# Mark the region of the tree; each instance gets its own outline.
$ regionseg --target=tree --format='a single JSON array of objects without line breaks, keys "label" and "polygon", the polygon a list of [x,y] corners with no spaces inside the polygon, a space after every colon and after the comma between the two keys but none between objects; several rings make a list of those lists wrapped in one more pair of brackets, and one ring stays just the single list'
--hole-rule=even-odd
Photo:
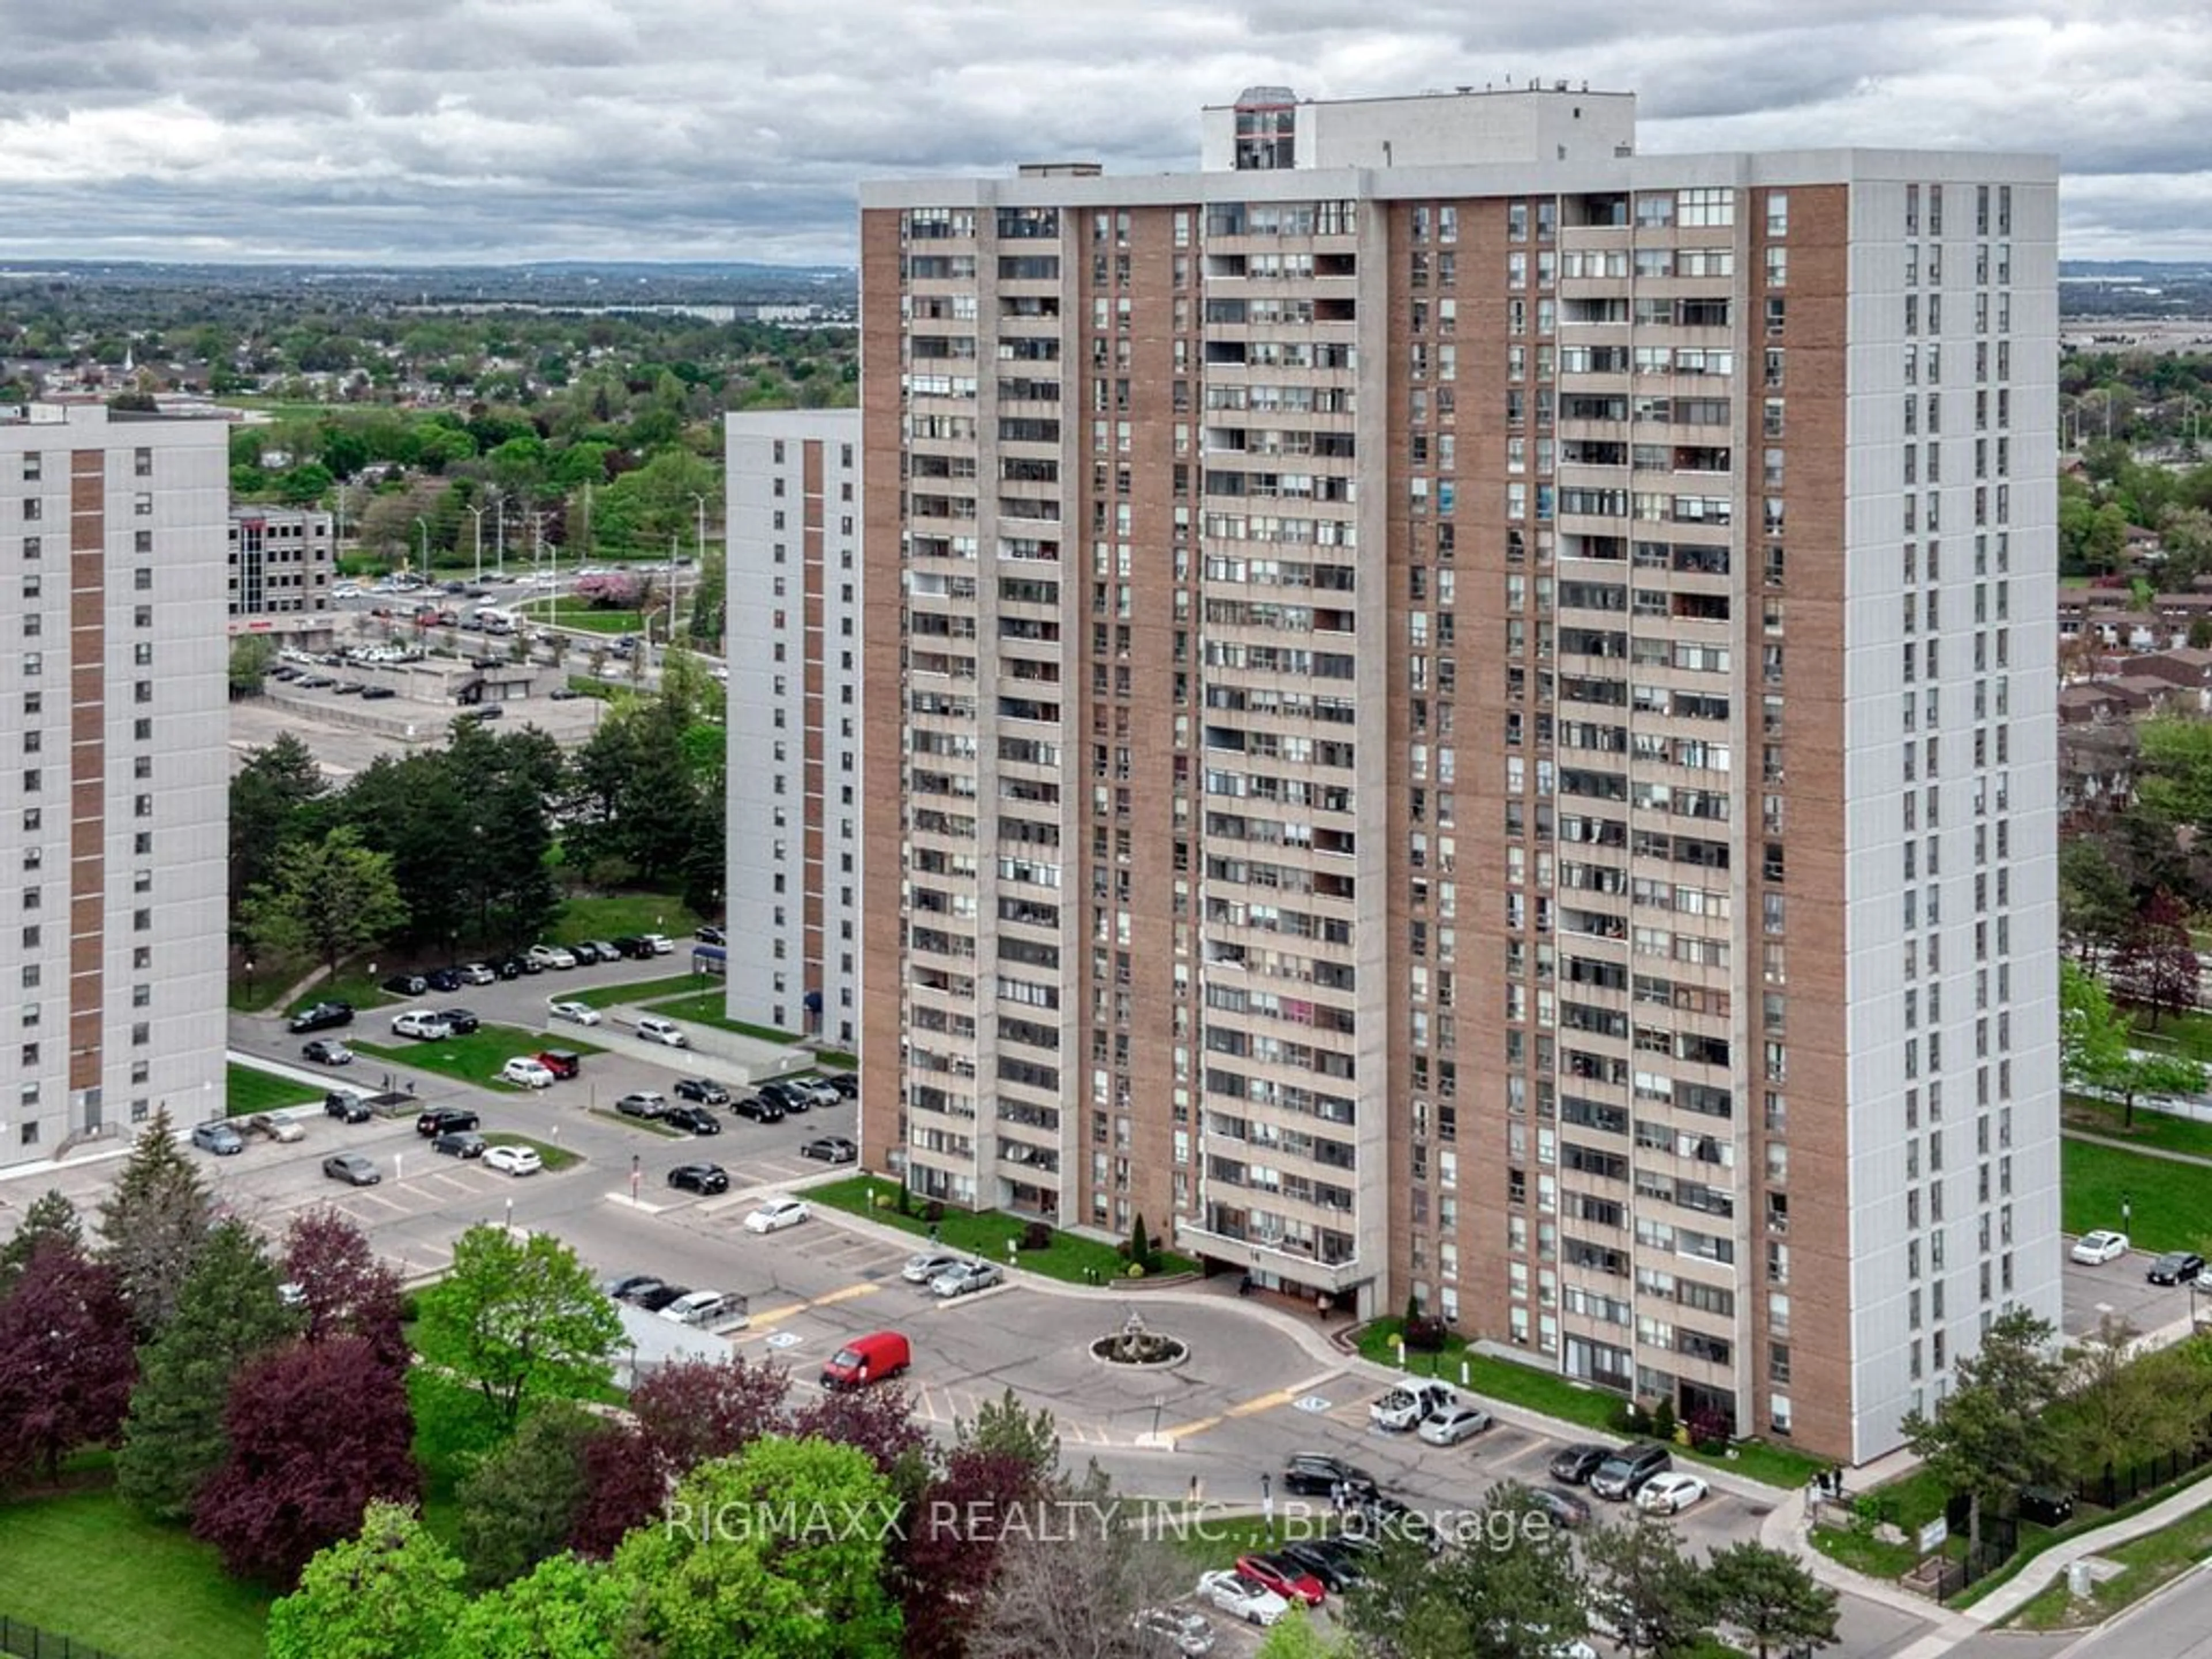
[{"label": "tree", "polygon": [[613,1568],[637,1590],[642,1633],[658,1659],[720,1659],[738,1652],[751,1659],[885,1659],[898,1650],[901,1621],[880,1577],[885,1542],[896,1514],[888,1486],[862,1452],[824,1442],[767,1437],[737,1457],[704,1464],[681,1484],[671,1502],[668,1522],[639,1528],[617,1551]]},{"label": "tree", "polygon": [[1900,1426],[1908,1445],[1939,1478],[1969,1498],[1969,1546],[1978,1551],[1983,1509],[2005,1501],[2021,1487],[2050,1477],[2059,1464],[2057,1431],[2046,1412],[2060,1392],[2064,1367],[2050,1348],[2054,1332],[2050,1322],[2017,1306],[1997,1316],[1976,1353],[1957,1361],[1954,1387],[1938,1404],[1934,1418],[1910,1412]]},{"label": "tree", "polygon": [[2191,1447],[2212,1407],[2212,1370],[2186,1347],[2136,1352],[2136,1330],[2124,1320],[2107,1313],[2091,1338],[2065,1351],[2060,1455],[2066,1468],[2079,1480],[2091,1480],[2132,1458],[2154,1458]]},{"label": "tree", "polygon": [[2161,888],[2150,897],[2115,955],[2110,975],[2117,994],[2151,1011],[2154,1030],[2162,1012],[2181,1012],[2196,1006],[2201,969],[2188,927],[2186,911],[2170,892]]},{"label": "tree", "polygon": [[114,1272],[64,1237],[48,1237],[33,1251],[0,1306],[0,1485],[28,1468],[41,1468],[49,1480],[58,1480],[63,1459],[85,1445],[112,1443],[124,1420],[136,1368],[128,1312]]},{"label": "tree", "polygon": [[1566,1533],[1534,1509],[1527,1488],[1510,1481],[1494,1489],[1479,1507],[1461,1517],[1467,1547],[1432,1559],[1424,1545],[1408,1537],[1392,1538],[1372,1577],[1375,1587],[1351,1601],[1346,1617],[1354,1632],[1382,1653],[1398,1655],[1449,1654],[1468,1659],[1515,1659],[1531,1652],[1563,1651],[1586,1632],[1589,1592]]},{"label": "tree", "polygon": [[2074,942],[2084,965],[2092,967],[2124,938],[2132,924],[2135,906],[2127,882],[2115,865],[2102,838],[2086,835],[2068,837],[2061,843],[2059,860],[2060,901],[2064,933]]},{"label": "tree", "polygon": [[1153,1265],[1152,1246],[1142,1213],[1138,1213],[1134,1218],[1128,1243],[1127,1254],[1131,1266],[1142,1272],[1150,1273]]},{"label": "tree", "polygon": [[287,732],[270,745],[251,751],[229,784],[229,889],[234,915],[250,893],[269,878],[278,848],[301,833],[308,806],[324,795],[325,781],[312,752],[300,738]]},{"label": "tree", "polygon": [[82,1220],[73,1203],[58,1190],[50,1188],[29,1205],[10,1240],[0,1247],[0,1300],[4,1300],[17,1279],[42,1243],[58,1241],[82,1251],[84,1243]]},{"label": "tree", "polygon": [[886,1576],[899,1596],[906,1634],[904,1659],[963,1659],[968,1632],[981,1607],[980,1592],[993,1581],[1004,1540],[1016,1532],[1037,1529],[1031,1517],[1048,1521],[1056,1517],[1039,1507],[1045,1483],[1032,1463],[1015,1453],[957,1444],[907,1511]]},{"label": "tree", "polygon": [[997,1401],[984,1401],[973,1420],[954,1419],[955,1439],[957,1446],[1010,1455],[1028,1467],[1040,1483],[1052,1480],[1060,1472],[1061,1448],[1053,1414],[1048,1408],[1040,1407],[1033,1413],[1026,1410],[1019,1395],[1008,1385]]},{"label": "tree", "polygon": [[1325,1634],[1302,1607],[1295,1606],[1268,1631],[1256,1651],[1256,1659],[1355,1659],[1357,1650],[1344,1636]]},{"label": "tree", "polygon": [[1745,1540],[1710,1553],[1706,1571],[1713,1609],[1720,1622],[1735,1627],[1751,1638],[1760,1659],[1767,1659],[1771,1648],[1778,1645],[1793,1656],[1837,1643],[1839,1598],[1836,1591],[1820,1584],[1793,1554]]},{"label": "tree", "polygon": [[219,1547],[229,1572],[290,1589],[319,1550],[357,1531],[371,1500],[413,1501],[420,1480],[411,1457],[413,1423],[403,1379],[385,1368],[362,1339],[348,1337],[294,1344],[250,1364],[234,1385],[225,1421],[230,1454],[203,1486],[195,1504],[193,1532]]},{"label": "tree", "polygon": [[319,1552],[301,1575],[298,1588],[271,1607],[267,1628],[267,1659],[411,1659],[447,1652],[448,1634],[463,1611],[462,1568],[407,1505],[382,1502],[368,1504],[356,1535]]},{"label": "tree", "polygon": [[993,1576],[964,1637],[967,1659],[1150,1659],[1156,1651],[1133,1627],[1140,1609],[1173,1601],[1189,1588],[1188,1565],[1175,1547],[1115,1522],[1112,1490],[1094,1468],[1084,1482],[1062,1488],[1038,1524],[1010,1530],[999,1544]]},{"label": "tree", "polygon": [[637,1601],[635,1586],[604,1566],[565,1555],[544,1560],[532,1573],[477,1599],[460,1610],[442,1653],[453,1659],[610,1659],[639,1651],[634,1632]]},{"label": "tree", "polygon": [[2102,982],[2079,964],[2063,958],[2059,964],[2061,1000],[2060,1036],[2062,1080],[2068,1088],[2122,1099],[2124,1127],[2131,1127],[2136,1097],[2139,1094],[2197,1094],[2206,1088],[2206,1067],[2182,1057],[2134,1049],[2132,1028],[2115,1010]]},{"label": "tree", "polygon": [[460,1549],[471,1589],[490,1589],[514,1581],[564,1550],[588,1493],[585,1455],[589,1442],[609,1431],[586,1413],[558,1403],[526,1416],[514,1432],[465,1478],[459,1487]]},{"label": "tree", "polygon": [[232,1381],[248,1361],[293,1335],[300,1322],[279,1300],[276,1273],[255,1232],[243,1223],[229,1219],[214,1228],[185,1281],[173,1315],[144,1351],[116,1468],[117,1488],[126,1499],[160,1520],[176,1521],[190,1516],[197,1492],[228,1455],[224,1422]]},{"label": "tree", "polygon": [[375,1256],[364,1235],[352,1219],[333,1208],[320,1206],[296,1213],[286,1231],[283,1267],[286,1279],[298,1289],[307,1341],[323,1341],[346,1335],[363,1339],[382,1367],[403,1373],[412,1361],[403,1328],[400,1286],[396,1269]]},{"label": "tree", "polygon": [[569,1547],[586,1557],[610,1559],[625,1537],[662,1510],[671,1490],[659,1461],[643,1433],[633,1426],[607,1425],[585,1442],[581,1454],[586,1493],[574,1516],[568,1539]]},{"label": "tree", "polygon": [[460,1236],[448,1275],[421,1297],[417,1346],[426,1362],[446,1367],[484,1398],[504,1424],[513,1425],[526,1403],[544,1399],[582,1399],[612,1380],[611,1358],[622,1335],[619,1318],[569,1247],[550,1235],[532,1233],[519,1240],[503,1228],[479,1224]]},{"label": "tree", "polygon": [[1692,1651],[1709,1634],[1712,1615],[1710,1585],[1705,1572],[1684,1553],[1673,1529],[1640,1513],[1625,1523],[1597,1528],[1585,1540],[1584,1553],[1591,1583],[1589,1604],[1595,1618],[1609,1628],[1630,1656],[1645,1653],[1664,1659]]},{"label": "tree", "polygon": [[929,1444],[927,1436],[914,1419],[911,1403],[902,1386],[878,1384],[864,1389],[825,1390],[814,1396],[793,1417],[790,1431],[797,1438],[817,1437],[862,1451],[887,1478],[893,1478],[901,1467],[920,1459]]},{"label": "tree", "polygon": [[165,1104],[156,1108],[99,1212],[102,1260],[114,1269],[139,1338],[149,1340],[167,1322],[191,1265],[207,1237],[213,1207],[198,1170],[179,1146]]},{"label": "tree", "polygon": [[734,1455],[763,1435],[781,1428],[787,1413],[792,1378],[787,1370],[733,1353],[723,1360],[683,1360],[661,1366],[633,1389],[629,1404],[653,1461],[671,1484],[709,1459]]},{"label": "tree", "polygon": [[310,955],[334,975],[345,958],[392,935],[405,923],[408,913],[392,877],[390,856],[365,848],[352,826],[342,825],[329,830],[319,842],[280,848],[269,880],[252,890],[243,912],[246,928],[257,947],[283,955]]},{"label": "tree", "polygon": [[232,696],[259,695],[267,674],[276,660],[278,649],[275,638],[266,635],[245,635],[233,641],[228,659],[228,686]]}]

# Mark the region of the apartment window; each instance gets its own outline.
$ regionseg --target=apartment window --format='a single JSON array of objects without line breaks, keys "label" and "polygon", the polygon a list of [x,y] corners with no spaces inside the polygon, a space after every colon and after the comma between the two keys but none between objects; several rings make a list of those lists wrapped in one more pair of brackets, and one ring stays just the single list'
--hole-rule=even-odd
[{"label": "apartment window", "polygon": [[153,450],[149,447],[138,447],[134,452],[134,475],[142,477],[150,477],[153,472]]},{"label": "apartment window", "polygon": [[1770,191],[1767,195],[1765,210],[1767,235],[1771,239],[1787,236],[1789,226],[1789,198],[1787,191]]},{"label": "apartment window", "polygon": [[144,592],[151,591],[153,585],[153,572],[149,567],[134,568],[133,584],[135,591]]}]

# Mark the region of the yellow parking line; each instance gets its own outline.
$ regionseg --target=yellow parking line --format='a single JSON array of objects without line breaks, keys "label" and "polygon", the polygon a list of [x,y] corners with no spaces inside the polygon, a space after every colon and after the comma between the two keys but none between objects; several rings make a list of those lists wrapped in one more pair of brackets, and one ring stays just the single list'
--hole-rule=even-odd
[{"label": "yellow parking line", "polygon": [[852,1285],[815,1298],[806,1305],[812,1307],[825,1306],[877,1293],[882,1287],[873,1283],[860,1282]]},{"label": "yellow parking line", "polygon": [[1164,1437],[1178,1442],[1209,1431],[1232,1419],[1239,1419],[1267,1411],[1289,1402],[1296,1397],[1295,1391],[1284,1388],[1240,1403],[1219,1413],[1172,1427],[1163,1431]]},{"label": "yellow parking line", "polygon": [[1263,1412],[1290,1402],[1295,1396],[1291,1389],[1283,1389],[1248,1401],[1229,1409],[1225,1415],[1231,1418],[1241,1418]]},{"label": "yellow parking line", "polygon": [[1224,1420],[1224,1415],[1217,1415],[1173,1426],[1162,1431],[1165,1438],[1177,1442],[1193,1437],[1218,1426]]},{"label": "yellow parking line", "polygon": [[871,1283],[856,1283],[807,1301],[796,1302],[752,1313],[748,1328],[757,1330],[814,1308],[827,1306],[876,1293],[882,1287]]}]

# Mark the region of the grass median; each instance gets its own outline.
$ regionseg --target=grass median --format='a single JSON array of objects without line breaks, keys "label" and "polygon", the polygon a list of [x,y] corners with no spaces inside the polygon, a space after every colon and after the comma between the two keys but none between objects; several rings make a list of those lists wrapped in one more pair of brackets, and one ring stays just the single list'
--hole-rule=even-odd
[{"label": "grass median", "polygon": [[2179,1161],[2069,1139],[2062,1146],[2062,1209],[2064,1231],[2075,1235],[2100,1228],[2123,1229],[2128,1231],[2136,1249],[2154,1252],[2200,1249],[2203,1242],[2207,1192],[2212,1190],[2212,1171],[2203,1164]]},{"label": "grass median", "polygon": [[465,1036],[393,1044],[355,1041],[350,1045],[365,1061],[373,1056],[380,1071],[389,1065],[398,1084],[407,1071],[428,1071],[487,1089],[510,1087],[496,1082],[497,1074],[508,1059],[535,1054],[545,1048],[560,1047],[585,1055],[604,1052],[594,1045],[566,1034],[553,1037],[510,1026],[487,1024]]},{"label": "grass median", "polygon": [[2022,1606],[2008,1622],[2010,1626],[2036,1631],[2081,1628],[2100,1624],[2212,1556],[2212,1492],[2209,1492],[2206,1505],[2159,1530],[2099,1553],[2101,1558],[2120,1566],[2122,1571],[2096,1585],[2088,1597],[2078,1603],[2071,1597],[2063,1574]]},{"label": "grass median", "polygon": [[488,1146],[507,1146],[530,1148],[539,1154],[544,1173],[556,1173],[574,1166],[583,1161],[580,1154],[543,1140],[517,1133],[502,1132],[484,1132],[483,1138]]},{"label": "grass median", "polygon": [[325,1090],[247,1065],[233,1062],[227,1065],[226,1083],[227,1115],[235,1117],[320,1103]]},{"label": "grass median", "polygon": [[[1072,1284],[1125,1281],[1128,1265],[1115,1246],[1056,1230],[1052,1231],[1050,1246],[1040,1250],[1016,1250],[1010,1259],[1009,1243],[1018,1244],[1030,1224],[1028,1218],[998,1212],[969,1212],[947,1206],[934,1228],[942,1248],[1003,1265],[1012,1259],[1018,1267]],[[809,1203],[872,1218],[928,1243],[933,1228],[918,1201],[910,1215],[875,1202],[878,1194],[895,1200],[899,1188],[887,1178],[860,1175],[804,1189]],[[1152,1277],[1198,1272],[1197,1264],[1162,1249]]]},{"label": "grass median", "polygon": [[2143,1147],[2212,1159],[2212,1124],[2138,1106],[2130,1124],[2120,1104],[2070,1093],[2064,1097],[2063,1121],[2064,1127]]}]

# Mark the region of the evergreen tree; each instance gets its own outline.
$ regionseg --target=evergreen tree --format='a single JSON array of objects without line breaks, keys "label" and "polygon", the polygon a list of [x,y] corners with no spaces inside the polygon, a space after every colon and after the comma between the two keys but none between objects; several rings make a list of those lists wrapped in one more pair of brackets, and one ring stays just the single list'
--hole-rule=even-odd
[{"label": "evergreen tree", "polygon": [[223,1420],[234,1377],[248,1361],[291,1334],[301,1322],[279,1299],[277,1274],[255,1232],[234,1219],[214,1228],[181,1289],[173,1315],[144,1351],[116,1468],[117,1488],[124,1497],[159,1520],[186,1519],[199,1489],[228,1455]]},{"label": "evergreen tree", "polygon": [[185,1279],[208,1235],[213,1206],[197,1168],[179,1146],[165,1104],[155,1110],[99,1211],[101,1259],[115,1272],[140,1340],[150,1340],[167,1322]]},{"label": "evergreen tree", "polygon": [[0,1249],[0,1301],[3,1301],[21,1272],[41,1244],[52,1240],[81,1250],[83,1245],[82,1224],[75,1206],[59,1190],[49,1189],[31,1203],[13,1236]]}]

